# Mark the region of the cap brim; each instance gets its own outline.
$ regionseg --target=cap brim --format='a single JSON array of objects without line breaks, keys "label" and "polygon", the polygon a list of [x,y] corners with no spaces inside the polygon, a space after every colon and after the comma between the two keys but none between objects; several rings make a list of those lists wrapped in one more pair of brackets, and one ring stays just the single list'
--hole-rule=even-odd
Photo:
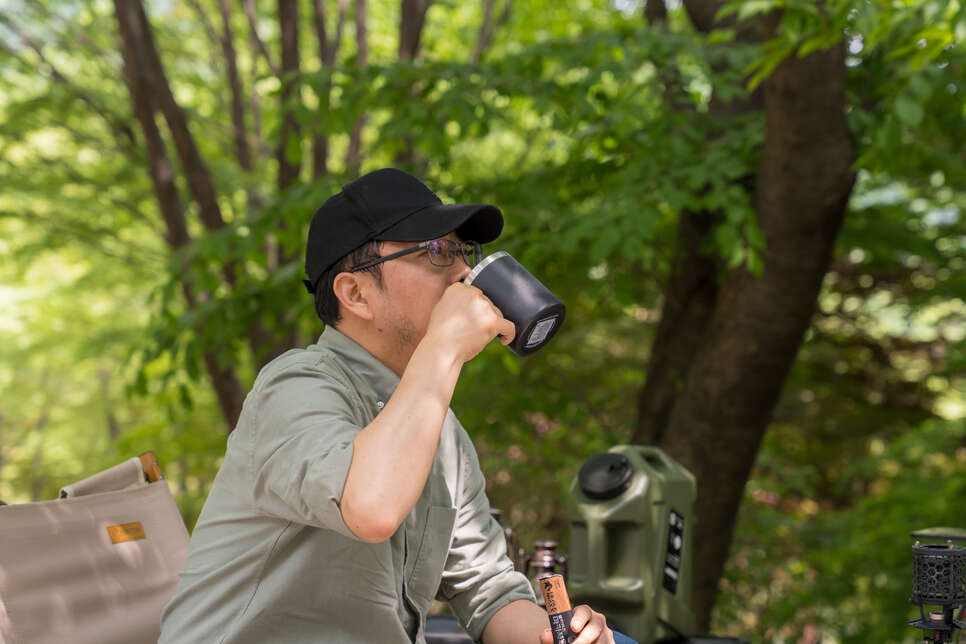
[{"label": "cap brim", "polygon": [[482,244],[490,242],[499,237],[503,226],[502,212],[495,206],[488,204],[441,204],[426,207],[411,214],[396,224],[374,236],[375,240],[416,242],[442,237],[454,231],[465,241],[474,241]]}]

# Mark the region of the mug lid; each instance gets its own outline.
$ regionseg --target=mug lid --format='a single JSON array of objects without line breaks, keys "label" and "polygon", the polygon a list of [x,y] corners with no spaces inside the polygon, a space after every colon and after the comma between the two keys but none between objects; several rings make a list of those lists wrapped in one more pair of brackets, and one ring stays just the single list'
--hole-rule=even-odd
[{"label": "mug lid", "polygon": [[463,281],[464,284],[471,286],[474,280],[488,265],[501,258],[510,255],[505,251],[497,251],[480,261],[471,271]]}]

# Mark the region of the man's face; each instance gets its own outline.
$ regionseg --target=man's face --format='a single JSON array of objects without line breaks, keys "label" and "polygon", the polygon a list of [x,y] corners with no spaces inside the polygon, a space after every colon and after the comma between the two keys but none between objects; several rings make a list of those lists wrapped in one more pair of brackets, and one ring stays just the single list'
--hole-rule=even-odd
[{"label": "man's face", "polygon": [[[448,286],[466,277],[472,269],[458,257],[450,267],[439,267],[432,264],[426,252],[417,252],[384,262],[382,266],[382,287],[376,302],[372,303],[377,328],[383,333],[393,333],[401,353],[409,356],[426,333],[431,313]],[[384,256],[414,246],[414,242],[383,242],[379,255]],[[459,241],[455,233],[451,233],[444,238]]]}]

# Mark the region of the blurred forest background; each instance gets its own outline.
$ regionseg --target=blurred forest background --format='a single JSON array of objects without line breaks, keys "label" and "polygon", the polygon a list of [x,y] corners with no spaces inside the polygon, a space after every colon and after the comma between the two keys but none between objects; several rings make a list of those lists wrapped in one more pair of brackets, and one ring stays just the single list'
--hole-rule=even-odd
[{"label": "blurred forest background", "polygon": [[0,497],[9,503],[54,498],[60,486],[146,450],[155,450],[190,528],[200,510],[246,391],[260,365],[287,347],[311,343],[321,329],[301,282],[304,235],[313,209],[358,173],[394,164],[420,176],[447,201],[492,202],[502,207],[508,225],[497,247],[512,252],[568,304],[568,321],[550,346],[522,360],[495,344],[465,368],[453,405],[477,443],[493,503],[524,538],[567,538],[566,489],[584,459],[619,443],[660,445],[698,475],[695,607],[703,628],[760,642],[896,642],[910,640],[910,530],[936,525],[966,526],[966,100],[966,5],[960,0],[751,0],[740,2],[633,0],[238,0],[4,0],[0,5]]}]

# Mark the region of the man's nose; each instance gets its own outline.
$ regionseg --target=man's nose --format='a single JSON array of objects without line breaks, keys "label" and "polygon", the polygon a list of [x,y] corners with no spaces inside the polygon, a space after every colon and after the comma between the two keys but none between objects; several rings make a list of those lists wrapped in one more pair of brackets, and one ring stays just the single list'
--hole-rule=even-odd
[{"label": "man's nose", "polygon": [[456,281],[461,281],[467,277],[471,271],[471,268],[463,261],[458,260],[453,264],[456,268]]}]

